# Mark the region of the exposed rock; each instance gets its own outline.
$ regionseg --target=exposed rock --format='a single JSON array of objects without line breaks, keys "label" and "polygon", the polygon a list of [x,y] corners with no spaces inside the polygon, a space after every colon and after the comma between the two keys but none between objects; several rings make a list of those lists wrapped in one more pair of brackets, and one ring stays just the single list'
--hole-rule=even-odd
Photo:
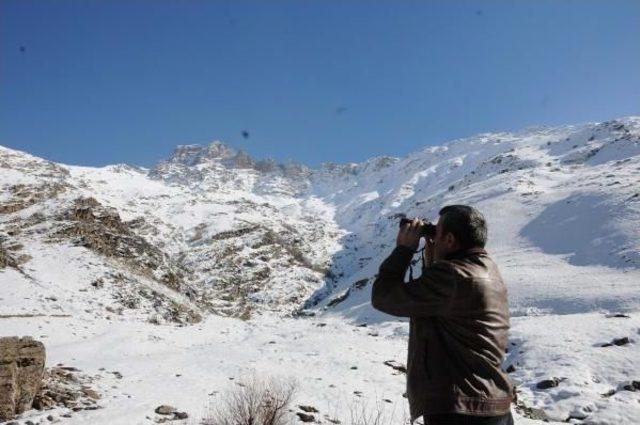
[{"label": "exposed rock", "polygon": [[45,361],[45,348],[43,344],[28,337],[5,337],[0,339],[0,420],[13,419],[17,415],[31,408],[35,397],[41,388]]},{"label": "exposed rock", "polygon": [[562,379],[556,378],[555,377],[551,379],[547,379],[540,381],[536,384],[536,388],[539,389],[547,389],[558,386],[558,385],[561,380]]},{"label": "exposed rock", "polygon": [[189,417],[187,413],[185,412],[174,412],[174,418],[179,420],[183,419],[187,419]]},{"label": "exposed rock", "polygon": [[83,386],[82,391],[88,398],[95,400],[97,400],[101,398],[100,394],[99,394],[94,390],[90,388],[84,387]]},{"label": "exposed rock", "polygon": [[[141,284],[136,277],[140,276],[150,279],[186,296],[198,306],[208,307],[192,286],[187,281],[189,272],[179,263],[171,258],[167,254],[130,228],[129,222],[123,222],[115,209],[104,206],[93,197],[85,198],[81,197],[75,199],[72,205],[64,212],[57,217],[58,226],[49,239],[53,242],[68,239],[77,245],[85,247],[103,256],[116,258],[124,264],[130,273],[115,273],[110,276],[113,281],[111,286],[115,293],[113,298],[126,309],[140,309],[144,302],[151,314],[159,313],[163,320],[181,323],[195,323],[201,321],[201,314],[190,304]],[[95,280],[90,284],[95,288],[102,288],[105,283],[104,277]],[[150,319],[151,323],[159,320]],[[117,310],[119,315],[123,310]]]},{"label": "exposed rock", "polygon": [[628,337],[623,337],[621,338],[614,338],[612,342],[613,344],[618,346],[625,345],[630,343],[630,341]]},{"label": "exposed rock", "polygon": [[340,303],[344,301],[349,297],[351,288],[349,288],[341,294],[333,298],[327,303],[327,307],[333,307]]},{"label": "exposed rock", "polygon": [[[46,183],[33,185],[19,184],[10,186],[7,191],[13,196],[9,202],[0,204],[0,214],[10,214],[27,208],[39,202],[56,197],[67,190],[69,186],[65,184],[56,182],[44,182]],[[61,167],[59,170],[63,170]]]},{"label": "exposed rock", "polygon": [[1,240],[0,242],[0,269],[2,269],[8,267],[17,268],[18,264],[16,259],[3,247],[2,242]]},{"label": "exposed rock", "polygon": [[313,415],[305,413],[299,412],[298,412],[295,414],[299,417],[300,421],[307,423],[316,421],[315,420],[315,418]]},{"label": "exposed rock", "polygon": [[308,405],[299,405],[300,410],[301,410],[308,413],[317,413],[319,412],[318,409],[312,406]]},{"label": "exposed rock", "polygon": [[632,381],[623,385],[622,384],[622,389],[626,390],[627,391],[632,391],[634,392],[640,390],[640,381],[634,381],[636,380]]},{"label": "exposed rock", "polygon": [[384,364],[399,372],[404,373],[406,374],[407,372],[406,366],[397,362],[393,360],[389,360],[384,362]]},{"label": "exposed rock", "polygon": [[365,288],[369,281],[368,277],[363,279],[359,280],[354,283],[353,283],[352,287],[356,289],[360,289]]},{"label": "exposed rock", "polygon": [[615,389],[611,389],[606,392],[607,393],[602,393],[601,396],[605,398],[609,397],[613,395],[617,392]]},{"label": "exposed rock", "polygon": [[95,377],[81,373],[77,368],[59,365],[45,370],[42,388],[34,400],[33,407],[39,410],[47,410],[59,406],[63,406],[71,409],[75,411],[86,410],[94,410],[101,407],[95,404],[102,396],[89,385],[94,381]]},{"label": "exposed rock", "polygon": [[169,405],[160,405],[155,409],[155,413],[163,415],[169,415],[175,413],[177,409]]},{"label": "exposed rock", "polygon": [[26,254],[20,254],[19,251],[23,248],[22,244],[14,241],[10,241],[6,236],[0,235],[0,269],[8,267],[12,268],[24,274],[21,265],[32,258]]},{"label": "exposed rock", "polygon": [[604,343],[599,346],[604,347],[609,347],[614,345],[618,346],[622,346],[630,343],[631,342],[629,338],[627,337],[622,337],[620,338],[614,338],[611,342],[607,343]]},{"label": "exposed rock", "polygon": [[546,413],[542,409],[530,407],[525,405],[522,401],[517,401],[515,408],[516,412],[520,413],[521,415],[530,419],[548,422],[549,418]]},{"label": "exposed rock", "polygon": [[630,318],[630,316],[622,313],[618,313],[614,314],[606,315],[607,318]]},{"label": "exposed rock", "polygon": [[[53,239],[70,238],[76,245],[86,247],[102,255],[121,258],[140,271],[149,274],[159,269],[163,272],[173,271],[165,254],[160,250],[133,232],[121,219],[116,210],[102,206],[96,199],[91,198],[77,198],[72,206],[58,218],[63,225],[53,234]],[[180,290],[179,285],[173,285],[171,289]],[[169,270],[161,270],[165,267]]]}]

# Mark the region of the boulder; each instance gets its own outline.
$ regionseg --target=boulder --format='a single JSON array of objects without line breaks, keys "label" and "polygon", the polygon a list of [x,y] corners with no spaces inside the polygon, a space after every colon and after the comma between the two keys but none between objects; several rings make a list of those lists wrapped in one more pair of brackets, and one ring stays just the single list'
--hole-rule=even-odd
[{"label": "boulder", "polygon": [[300,412],[297,412],[296,414],[300,420],[300,421],[308,423],[309,422],[313,422],[315,421],[315,417],[313,415]]},{"label": "boulder", "polygon": [[44,371],[45,359],[45,349],[42,343],[29,337],[1,337],[0,342],[0,420],[9,420],[31,408],[34,398],[41,388]]},{"label": "boulder", "polygon": [[173,407],[169,405],[160,405],[155,409],[155,413],[162,415],[170,415],[176,412],[176,408]]},{"label": "boulder", "polygon": [[536,388],[539,389],[547,389],[558,386],[560,379],[553,377],[555,378],[549,379],[547,379],[540,381],[536,384]]}]

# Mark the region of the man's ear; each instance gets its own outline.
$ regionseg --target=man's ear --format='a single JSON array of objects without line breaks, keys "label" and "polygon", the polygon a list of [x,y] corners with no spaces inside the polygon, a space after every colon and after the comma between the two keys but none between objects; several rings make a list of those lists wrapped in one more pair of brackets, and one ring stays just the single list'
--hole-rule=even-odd
[{"label": "man's ear", "polygon": [[445,237],[446,241],[448,246],[452,248],[455,247],[457,242],[454,235],[450,232],[448,232]]}]

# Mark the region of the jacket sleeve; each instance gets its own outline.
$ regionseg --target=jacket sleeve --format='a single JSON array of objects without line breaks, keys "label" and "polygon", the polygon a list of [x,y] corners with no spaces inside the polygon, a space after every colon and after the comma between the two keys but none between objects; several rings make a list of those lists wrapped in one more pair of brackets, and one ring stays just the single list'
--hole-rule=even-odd
[{"label": "jacket sleeve", "polygon": [[457,287],[457,283],[450,266],[445,262],[436,262],[430,267],[426,269],[420,277],[409,282],[404,283],[404,277],[413,255],[413,250],[403,246],[397,246],[391,254],[380,266],[378,275],[372,286],[372,306],[378,310],[395,316],[406,317],[424,317],[445,315],[450,311]]}]

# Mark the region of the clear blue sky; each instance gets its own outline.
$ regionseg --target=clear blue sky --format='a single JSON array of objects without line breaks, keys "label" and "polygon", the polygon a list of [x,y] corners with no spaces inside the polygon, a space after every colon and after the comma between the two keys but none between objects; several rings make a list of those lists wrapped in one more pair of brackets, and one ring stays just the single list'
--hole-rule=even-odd
[{"label": "clear blue sky", "polygon": [[[70,164],[99,165],[124,162],[148,166],[168,156],[176,144],[209,142],[218,139],[260,158],[292,159],[314,166],[325,161],[360,161],[376,155],[403,156],[422,147],[484,131],[517,129],[530,125],[598,121],[640,113],[640,1],[542,1],[347,1],[343,0],[301,1],[129,1],[23,1],[1,0],[0,5],[0,144]],[[242,130],[250,132],[248,140],[242,137]]]}]

